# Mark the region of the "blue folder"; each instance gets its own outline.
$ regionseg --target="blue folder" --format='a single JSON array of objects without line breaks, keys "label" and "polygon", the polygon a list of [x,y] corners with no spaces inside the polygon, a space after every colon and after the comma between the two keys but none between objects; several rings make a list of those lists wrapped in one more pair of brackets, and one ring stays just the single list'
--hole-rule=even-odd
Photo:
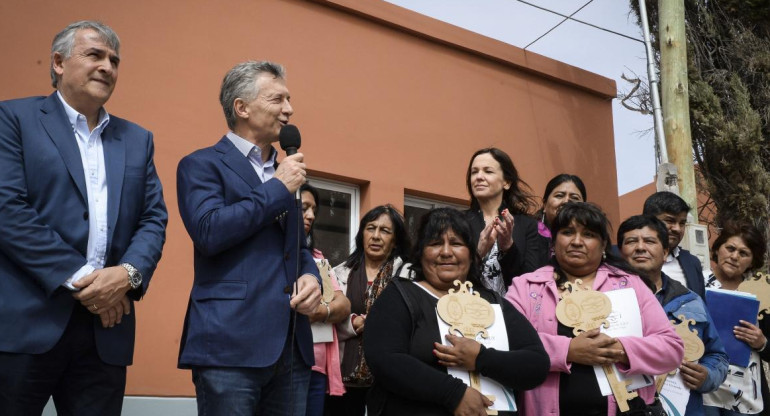
[{"label": "blue folder", "polygon": [[751,347],[744,342],[737,339],[734,334],[733,328],[739,325],[739,321],[743,320],[756,325],[759,308],[759,302],[754,295],[748,293],[728,290],[714,289],[706,289],[706,303],[710,314],[729,359],[730,364],[747,367],[749,362]]}]

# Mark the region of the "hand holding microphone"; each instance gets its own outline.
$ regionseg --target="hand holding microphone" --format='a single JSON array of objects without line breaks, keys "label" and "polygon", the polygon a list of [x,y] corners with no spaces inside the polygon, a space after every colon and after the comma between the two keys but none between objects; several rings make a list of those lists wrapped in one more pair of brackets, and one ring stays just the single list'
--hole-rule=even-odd
[{"label": "hand holding microphone", "polygon": [[297,199],[299,199],[299,187],[306,182],[306,166],[303,162],[304,157],[302,153],[297,153],[297,149],[301,146],[301,138],[300,133],[297,127],[288,123],[280,129],[279,140],[281,148],[286,152],[287,156],[280,163],[275,173],[274,177],[280,180],[287,188],[290,192],[295,193]]}]

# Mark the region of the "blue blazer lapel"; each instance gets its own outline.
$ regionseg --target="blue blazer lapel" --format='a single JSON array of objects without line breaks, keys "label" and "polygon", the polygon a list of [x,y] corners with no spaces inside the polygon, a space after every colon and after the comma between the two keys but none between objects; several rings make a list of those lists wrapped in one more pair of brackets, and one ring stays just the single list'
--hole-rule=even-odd
[{"label": "blue blazer lapel", "polygon": [[[214,147],[217,152],[221,153],[222,160],[227,167],[233,171],[253,189],[263,183],[248,160],[232,143],[225,135]],[[287,212],[282,213],[274,219],[278,223],[282,230],[286,230]]]},{"label": "blue blazer lapel", "polygon": [[41,118],[41,122],[49,137],[53,141],[59,152],[70,175],[78,190],[83,201],[87,204],[87,194],[84,174],[80,152],[76,142],[75,135],[65,113],[63,106],[54,92],[46,99],[41,107],[42,114]]},{"label": "blue blazer lapel", "polygon": [[122,195],[122,186],[124,181],[125,165],[125,143],[110,123],[102,133],[102,138],[108,193],[108,209],[107,213],[108,225],[108,245],[110,244],[116,226]]},{"label": "blue blazer lapel", "polygon": [[247,158],[238,150],[225,135],[215,146],[215,150],[222,154],[221,158],[225,164],[247,183],[253,188],[263,183],[262,182]]}]

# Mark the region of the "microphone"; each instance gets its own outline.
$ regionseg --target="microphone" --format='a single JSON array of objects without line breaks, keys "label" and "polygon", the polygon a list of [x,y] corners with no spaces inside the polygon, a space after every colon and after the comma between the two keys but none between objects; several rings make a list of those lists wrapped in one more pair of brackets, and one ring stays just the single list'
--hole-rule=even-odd
[{"label": "microphone", "polygon": [[[287,124],[281,127],[279,135],[279,141],[281,149],[285,151],[287,156],[290,156],[296,154],[301,145],[301,136],[297,127],[291,124]],[[294,195],[299,207],[299,201],[301,201],[300,192],[299,187]]]},{"label": "microphone", "polygon": [[301,137],[300,133],[298,129],[295,125],[289,124],[285,124],[281,129],[279,135],[279,140],[281,149],[285,151],[288,157],[297,153],[297,151],[301,146]]}]

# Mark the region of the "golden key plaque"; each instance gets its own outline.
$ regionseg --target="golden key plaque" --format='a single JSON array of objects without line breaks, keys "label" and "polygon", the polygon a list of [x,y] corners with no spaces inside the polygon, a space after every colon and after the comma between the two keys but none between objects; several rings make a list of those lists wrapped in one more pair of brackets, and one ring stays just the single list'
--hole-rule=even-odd
[{"label": "golden key plaque", "polygon": [[[559,322],[566,326],[573,328],[573,332],[576,336],[583,332],[597,328],[609,326],[608,318],[612,311],[612,305],[610,300],[604,293],[587,288],[583,288],[583,283],[581,279],[576,279],[574,284],[569,282],[564,285],[566,290],[561,294],[561,299],[556,308],[556,315]],[[615,373],[614,368],[611,364],[601,366],[608,380],[612,393],[616,400],[620,411],[625,412],[629,410],[628,400],[635,398],[638,394],[634,391],[628,392],[627,388],[631,380],[620,381]]]},{"label": "golden key plaque", "polygon": [[323,289],[321,301],[323,303],[331,303],[334,296],[334,290],[331,279],[332,279],[331,275],[332,267],[327,259],[315,259],[316,265],[319,271],[322,281],[322,285]]},{"label": "golden key plaque", "polygon": [[763,319],[766,314],[770,314],[770,275],[758,272],[742,282],[737,289],[738,291],[747,292],[755,295],[760,303],[758,319]]},{"label": "golden key plaque", "polygon": [[[690,325],[694,325],[696,321],[692,319],[688,319],[683,314],[676,317],[681,321],[677,325],[675,321],[671,321],[677,333],[683,341],[684,345],[684,360],[691,362],[696,361],[702,357],[705,351],[705,347],[702,341],[698,335],[698,331],[694,328],[690,329]],[[678,369],[673,370],[675,371],[658,376],[656,380],[656,390],[659,394],[668,376],[676,374]]]},{"label": "golden key plaque", "polygon": [[[473,286],[471,282],[455,280],[454,285],[459,289],[450,289],[447,294],[440,298],[437,304],[437,311],[440,318],[450,326],[449,332],[459,331],[463,337],[475,340],[478,333],[484,338],[488,337],[487,329],[494,323],[495,316],[493,307],[476,292],[470,292]],[[481,392],[480,377],[477,371],[469,372],[471,387]],[[487,409],[487,415],[498,415],[497,410]],[[495,396],[485,395],[489,400],[494,402]]]}]

